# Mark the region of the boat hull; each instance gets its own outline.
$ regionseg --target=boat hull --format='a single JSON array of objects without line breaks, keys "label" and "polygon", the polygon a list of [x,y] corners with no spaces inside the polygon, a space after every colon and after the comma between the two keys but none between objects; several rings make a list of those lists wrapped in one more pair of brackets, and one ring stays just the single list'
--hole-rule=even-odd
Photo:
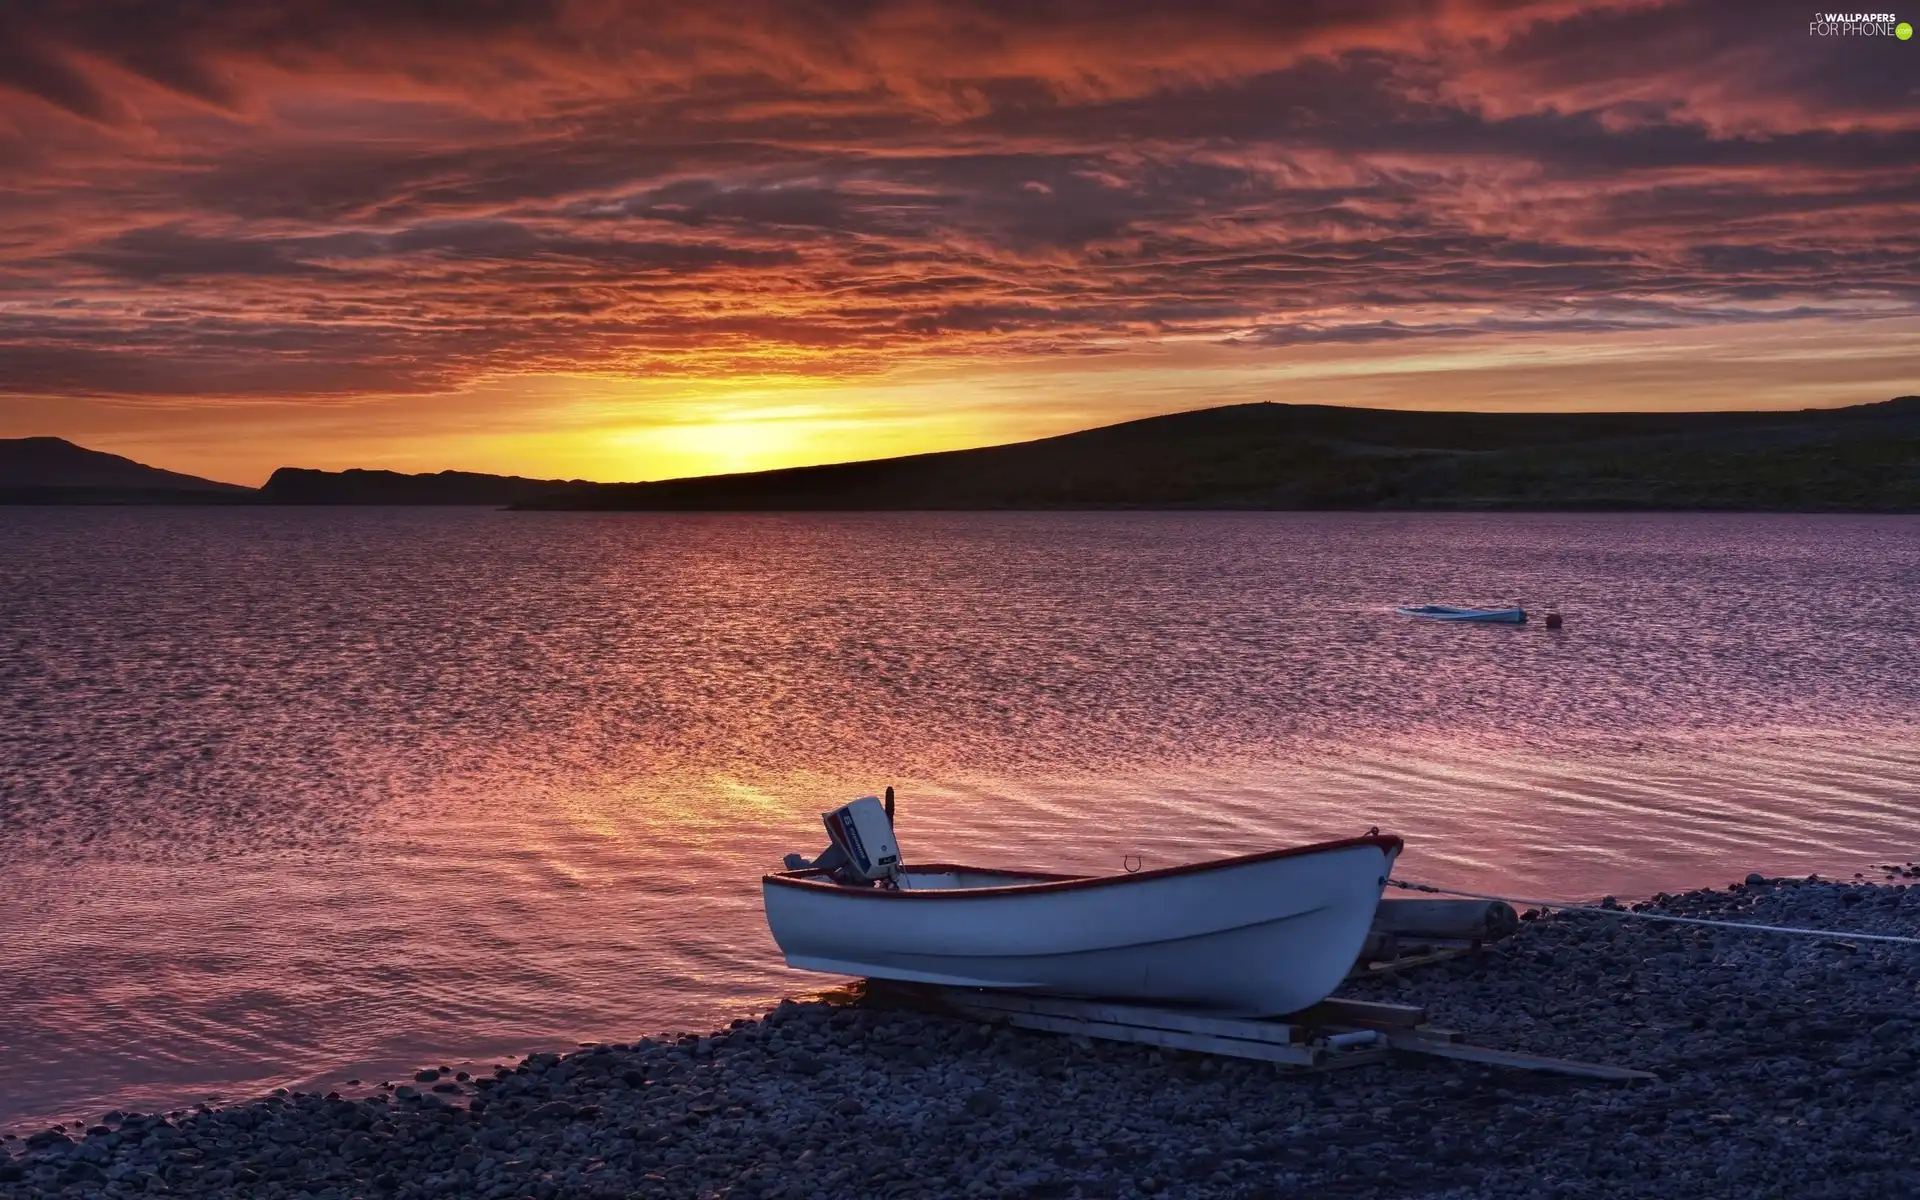
[{"label": "boat hull", "polygon": [[1435,605],[1414,607],[1402,607],[1395,609],[1399,614],[1429,620],[1461,622],[1523,624],[1528,619],[1523,609],[1517,607],[1502,609],[1482,609]]},{"label": "boat hull", "polygon": [[[1262,1016],[1297,1011],[1326,998],[1343,980],[1360,954],[1400,842],[1375,836],[1154,872],[1095,878],[1055,877],[1004,886],[917,888],[897,892],[837,886],[799,871],[767,876],[762,886],[769,926],[789,965],[800,969],[904,981],[1184,1004]],[[925,880],[959,868],[921,868]]]}]

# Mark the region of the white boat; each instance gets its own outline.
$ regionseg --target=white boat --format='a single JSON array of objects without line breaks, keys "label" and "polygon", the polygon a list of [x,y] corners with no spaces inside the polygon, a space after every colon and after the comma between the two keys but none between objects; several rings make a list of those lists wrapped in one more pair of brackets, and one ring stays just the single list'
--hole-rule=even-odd
[{"label": "white boat", "polygon": [[1155,870],[1104,876],[1077,876],[944,865],[905,866],[880,886],[840,884],[826,867],[788,870],[763,877],[763,899],[770,930],[788,965],[804,970],[924,983],[1195,1005],[1248,1016],[1298,1012],[1326,998],[1348,974],[1360,954],[1401,841],[1397,836],[1372,835]]},{"label": "white boat", "polygon": [[1429,604],[1431,605],[1397,607],[1396,612],[1402,615],[1435,620],[1494,623],[1524,624],[1527,619],[1524,609],[1518,606],[1502,608],[1491,608]]}]

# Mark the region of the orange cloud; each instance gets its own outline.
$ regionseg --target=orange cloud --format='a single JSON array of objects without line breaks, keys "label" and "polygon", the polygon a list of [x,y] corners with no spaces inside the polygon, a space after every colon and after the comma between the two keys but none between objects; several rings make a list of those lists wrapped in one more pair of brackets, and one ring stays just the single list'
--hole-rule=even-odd
[{"label": "orange cloud", "polygon": [[1901,47],[1802,38],[1793,9],[1651,3],[1233,4],[1055,3],[647,4],[506,0],[451,9],[423,0],[270,0],[157,10],[90,0],[13,0],[0,30],[0,392],[49,405],[364,405],[375,397],[490,395],[488,381],[548,377],[699,381],[757,377],[886,384],[916,370],[1031,373],[1210,347],[1187,403],[1238,387],[1235,362],[1282,365],[1311,347],[1368,347],[1379,356],[1522,336],[1569,349],[1592,337],[1819,322],[1868,331],[1916,315],[1920,133]]}]

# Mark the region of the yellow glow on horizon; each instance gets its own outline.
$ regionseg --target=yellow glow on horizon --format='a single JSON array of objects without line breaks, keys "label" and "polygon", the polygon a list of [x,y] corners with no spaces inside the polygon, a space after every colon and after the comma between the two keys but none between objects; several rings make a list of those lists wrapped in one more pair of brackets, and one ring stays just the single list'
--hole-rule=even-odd
[{"label": "yellow glow on horizon", "polygon": [[610,434],[605,439],[609,448],[627,448],[639,457],[661,465],[667,475],[742,473],[789,465],[806,455],[812,437],[798,422],[775,419],[723,417],[712,422],[637,429]]},{"label": "yellow glow on horizon", "polygon": [[446,469],[604,482],[641,481],[891,457],[1015,442],[1170,412],[1263,400],[1403,409],[1503,411],[1680,410],[1790,408],[1855,404],[1920,392],[1920,320],[1806,320],[1745,326],[1631,331],[1566,337],[1535,335],[1279,348],[1160,342],[1110,356],[904,364],[888,372],[856,377],[646,378],[523,374],[478,381],[457,393],[336,401],[234,403],[200,409],[64,402],[67,421],[51,428],[27,401],[0,417],[0,437],[50,433],[162,468],[257,485],[278,465],[430,472]]},{"label": "yellow glow on horizon", "polygon": [[625,468],[601,468],[598,478],[642,481],[894,457],[1018,441],[1060,430],[1031,424],[1031,415],[1060,420],[1058,406],[1040,406],[1037,415],[996,394],[1002,386],[990,372],[967,378],[866,379],[850,381],[809,378],[697,381],[669,395],[630,392],[605,380],[581,380],[571,408],[583,427],[569,437],[575,451],[600,463],[622,463]]}]

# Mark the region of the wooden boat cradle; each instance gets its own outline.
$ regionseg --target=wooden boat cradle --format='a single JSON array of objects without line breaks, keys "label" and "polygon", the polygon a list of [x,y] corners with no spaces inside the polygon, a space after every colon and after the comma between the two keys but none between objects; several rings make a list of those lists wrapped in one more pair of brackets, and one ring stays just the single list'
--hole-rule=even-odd
[{"label": "wooden boat cradle", "polygon": [[1127,1004],[913,984],[875,982],[869,984],[868,998],[1023,1029],[1267,1062],[1287,1073],[1310,1073],[1386,1062],[1392,1054],[1413,1054],[1610,1081],[1654,1080],[1649,1072],[1467,1044],[1459,1032],[1430,1025],[1424,1009],[1412,1006],[1333,998],[1305,1012],[1276,1020],[1221,1017]]},{"label": "wooden boat cradle", "polygon": [[[1237,1018],[1114,1002],[875,980],[866,981],[867,1001],[933,1011],[1016,1028],[1266,1062],[1287,1074],[1303,1074],[1384,1063],[1396,1054],[1410,1054],[1607,1081],[1652,1081],[1657,1077],[1646,1071],[1467,1044],[1460,1032],[1431,1025],[1423,1007],[1333,997],[1305,1011],[1280,1018]],[[1423,939],[1412,954],[1357,963],[1351,979],[1474,954],[1481,943],[1429,944],[1444,939]]]}]

